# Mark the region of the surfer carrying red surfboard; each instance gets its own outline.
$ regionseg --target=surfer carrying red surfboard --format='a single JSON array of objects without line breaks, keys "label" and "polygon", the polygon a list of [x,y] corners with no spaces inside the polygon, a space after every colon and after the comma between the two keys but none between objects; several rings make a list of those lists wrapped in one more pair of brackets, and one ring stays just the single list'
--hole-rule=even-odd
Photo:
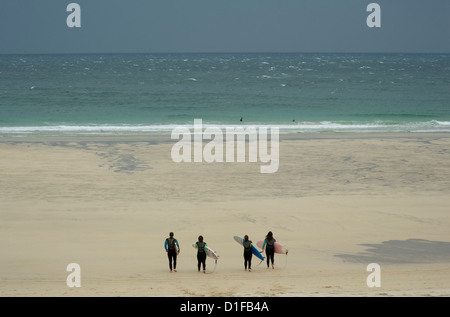
[{"label": "surfer carrying red surfboard", "polygon": [[275,240],[271,231],[270,230],[264,241],[261,240],[257,241],[257,246],[262,249],[261,253],[262,252],[266,251],[267,267],[268,269],[271,261],[272,264],[272,268],[274,268],[274,255],[275,253],[288,255],[288,249],[283,245]]},{"label": "surfer carrying red surfboard", "polygon": [[264,252],[265,250],[267,262],[267,268],[269,268],[269,263],[270,261],[272,265],[272,269],[274,269],[274,260],[275,248],[275,244],[276,240],[273,237],[273,232],[269,231],[264,241],[262,248],[262,252]]}]

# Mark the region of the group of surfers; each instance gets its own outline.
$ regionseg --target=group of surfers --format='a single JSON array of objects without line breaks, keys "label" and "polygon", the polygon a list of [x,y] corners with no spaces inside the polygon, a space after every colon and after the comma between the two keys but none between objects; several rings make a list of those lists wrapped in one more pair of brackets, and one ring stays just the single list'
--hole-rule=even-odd
[{"label": "group of surfers", "polygon": [[[174,238],[174,233],[170,231],[169,235],[164,244],[165,250],[168,256],[170,272],[177,272],[176,268],[177,264],[177,257],[180,252],[180,246],[176,238]],[[270,230],[265,238],[262,248],[262,252],[265,252],[266,257],[267,269],[271,265],[274,270],[275,239],[272,232]],[[203,273],[206,273],[206,269],[207,245],[202,235],[200,235],[197,242],[193,245],[197,248],[197,267],[199,273],[203,268]],[[251,271],[252,251],[252,241],[250,240],[248,235],[245,235],[242,243],[244,250],[243,256],[244,258],[244,265],[245,271]]]}]

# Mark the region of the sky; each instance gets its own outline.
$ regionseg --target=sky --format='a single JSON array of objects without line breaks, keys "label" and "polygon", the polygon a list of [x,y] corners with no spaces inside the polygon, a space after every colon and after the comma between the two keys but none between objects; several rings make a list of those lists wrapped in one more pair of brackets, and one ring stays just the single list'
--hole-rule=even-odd
[{"label": "sky", "polygon": [[[218,0],[0,0],[0,54],[105,53],[156,53],[179,52],[317,52],[450,53],[450,0]],[[81,9],[80,17],[81,27],[68,27],[66,20],[70,13],[65,10],[70,3],[78,3]],[[370,28],[366,22],[368,16],[367,7],[371,2],[380,5],[380,27]]]}]

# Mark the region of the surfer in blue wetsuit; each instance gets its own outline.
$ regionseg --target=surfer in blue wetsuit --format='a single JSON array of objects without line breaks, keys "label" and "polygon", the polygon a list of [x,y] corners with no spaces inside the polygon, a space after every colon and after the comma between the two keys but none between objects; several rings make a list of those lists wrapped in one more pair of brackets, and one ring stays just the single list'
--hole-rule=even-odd
[{"label": "surfer in blue wetsuit", "polygon": [[203,236],[199,235],[198,240],[195,244],[196,249],[197,248],[198,272],[200,272],[201,265],[202,267],[203,265],[203,273],[205,273],[206,267],[206,259],[207,253],[206,255],[207,246],[206,242],[203,241]]},{"label": "surfer in blue wetsuit", "polygon": [[[174,233],[170,232],[169,236],[170,237],[165,240],[165,249],[168,256],[170,272],[172,272],[172,267],[174,272],[176,272],[177,256],[180,252],[180,248],[178,242],[174,237]],[[173,261],[173,266],[172,264]]]},{"label": "surfer in blue wetsuit", "polygon": [[245,235],[244,238],[243,242],[244,252],[244,265],[246,272],[247,270],[247,266],[249,273],[251,270],[252,250],[251,248],[252,246],[252,241],[250,240],[249,239],[248,235]]},{"label": "surfer in blue wetsuit", "polygon": [[274,269],[274,261],[275,245],[274,245],[276,241],[273,237],[273,233],[270,231],[269,231],[264,241],[262,248],[263,252],[264,250],[266,254],[267,264],[267,268],[269,268],[269,259],[272,265],[272,269]]}]

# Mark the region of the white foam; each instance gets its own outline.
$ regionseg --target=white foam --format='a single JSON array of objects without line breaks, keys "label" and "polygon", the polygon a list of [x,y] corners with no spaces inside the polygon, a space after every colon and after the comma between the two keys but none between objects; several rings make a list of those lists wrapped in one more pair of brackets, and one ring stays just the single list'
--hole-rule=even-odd
[{"label": "white foam", "polygon": [[[234,124],[216,124],[205,122],[203,124],[203,129],[213,126],[221,129],[242,127],[246,128],[250,127],[254,128],[267,127],[265,128],[278,127],[280,133],[294,133],[345,132],[353,132],[357,133],[372,132],[450,132],[450,122],[431,120],[433,121],[398,124],[389,124],[381,122],[363,123],[344,123],[328,121],[314,122],[293,122],[289,124],[284,123],[262,124],[256,123]],[[140,125],[119,124],[115,125],[61,125],[0,127],[0,135],[30,135],[34,134],[41,135],[111,135],[134,134],[163,133],[171,133],[176,127],[185,127],[189,129],[193,129],[193,122],[182,124],[162,124]]]},{"label": "white foam", "polygon": [[434,122],[439,125],[444,126],[450,126],[450,122],[446,121],[440,121],[435,120],[431,121]]}]

